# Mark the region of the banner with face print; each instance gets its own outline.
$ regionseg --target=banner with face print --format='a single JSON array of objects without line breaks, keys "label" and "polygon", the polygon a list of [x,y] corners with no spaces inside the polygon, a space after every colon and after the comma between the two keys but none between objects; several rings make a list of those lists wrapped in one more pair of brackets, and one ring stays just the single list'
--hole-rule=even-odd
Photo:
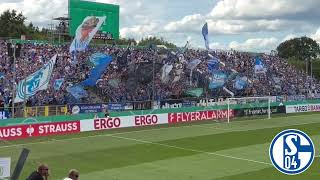
[{"label": "banner with face print", "polygon": [[105,16],[101,17],[92,16],[88,16],[83,20],[82,24],[78,26],[75,37],[71,45],[70,46],[69,52],[71,53],[75,51],[84,51],[92,39],[106,19],[106,17]]}]

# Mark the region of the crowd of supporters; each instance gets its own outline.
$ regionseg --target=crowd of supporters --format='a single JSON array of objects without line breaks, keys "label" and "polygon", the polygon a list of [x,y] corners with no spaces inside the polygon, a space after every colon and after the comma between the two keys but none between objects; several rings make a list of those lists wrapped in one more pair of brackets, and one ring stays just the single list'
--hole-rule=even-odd
[{"label": "crowd of supporters", "polygon": [[[303,71],[299,70],[288,64],[286,60],[273,55],[261,54],[259,55],[265,64],[266,69],[265,73],[256,74],[254,70],[254,60],[256,55],[248,53],[233,51],[212,51],[189,49],[184,49],[170,50],[161,48],[149,47],[142,48],[140,47],[121,47],[106,45],[107,46],[88,47],[86,51],[76,53],[76,57],[77,61],[74,61],[72,56],[69,52],[69,44],[57,46],[48,44],[23,44],[20,55],[14,64],[12,58],[8,57],[7,46],[7,41],[0,41],[0,71],[1,75],[0,84],[0,101],[4,104],[10,104],[13,93],[14,84],[18,82],[39,69],[53,57],[57,53],[57,59],[48,89],[44,91],[40,91],[34,96],[28,99],[27,104],[32,105],[63,104],[69,103],[75,99],[66,90],[68,86],[74,85],[88,78],[91,68],[90,64],[88,60],[91,55],[98,52],[112,56],[113,59],[94,87],[88,90],[93,92],[99,96],[103,102],[121,102],[134,101],[157,100],[180,98],[185,97],[187,91],[193,88],[203,88],[203,92],[202,96],[209,97],[216,97],[229,96],[231,94],[221,88],[215,89],[209,89],[208,86],[212,75],[208,70],[207,62],[213,57],[217,57],[220,61],[219,70],[226,72],[230,75],[234,73],[238,76],[247,76],[249,84],[243,89],[239,90],[234,87],[235,79],[228,79],[225,84],[224,87],[234,93],[235,96],[255,96],[278,95],[308,95],[320,93],[320,83],[318,80],[306,75]],[[64,78],[64,82],[62,86],[59,90],[54,90],[53,86],[54,80],[60,78]],[[199,59],[201,61],[191,73],[188,64],[195,59]],[[172,70],[163,78],[163,65],[171,66]],[[90,102],[91,98],[84,98],[80,100],[86,102]]]}]

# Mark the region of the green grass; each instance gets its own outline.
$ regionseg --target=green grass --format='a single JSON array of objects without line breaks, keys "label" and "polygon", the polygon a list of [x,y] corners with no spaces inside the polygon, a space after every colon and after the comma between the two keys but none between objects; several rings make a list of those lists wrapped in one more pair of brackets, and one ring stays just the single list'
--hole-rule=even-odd
[{"label": "green grass", "polygon": [[19,154],[23,147],[30,149],[31,151],[20,179],[25,179],[29,173],[35,169],[39,162],[48,163],[51,171],[51,180],[61,179],[66,176],[68,170],[74,168],[79,169],[81,180],[99,180],[103,179],[114,180],[139,180],[143,179],[162,180],[209,180],[216,179],[220,180],[235,179],[319,179],[319,157],[315,159],[312,166],[305,172],[300,175],[294,176],[283,175],[272,166],[268,154],[268,148],[274,136],[284,129],[294,128],[304,131],[311,136],[316,148],[316,155],[319,155],[320,139],[320,114],[307,114],[296,116],[289,116],[275,117],[271,119],[261,119],[234,121],[228,124],[224,123],[207,122],[169,126],[121,129],[62,136],[46,137],[0,143],[0,156],[4,157],[11,156],[13,161],[11,164],[15,165]]}]

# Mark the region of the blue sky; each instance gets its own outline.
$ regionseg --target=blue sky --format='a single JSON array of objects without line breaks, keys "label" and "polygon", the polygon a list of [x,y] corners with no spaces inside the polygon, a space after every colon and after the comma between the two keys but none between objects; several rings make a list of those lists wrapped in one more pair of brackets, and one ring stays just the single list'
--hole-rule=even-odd
[{"label": "blue sky", "polygon": [[[224,49],[231,49],[266,52],[276,48],[278,44],[285,40],[295,37],[306,36],[310,37],[320,42],[320,12],[318,9],[320,6],[320,0],[210,0],[115,0],[89,0],[92,1],[116,4],[120,5],[120,32],[122,37],[130,37],[139,40],[143,37],[154,36],[160,36],[182,47],[188,39],[194,48],[204,48],[204,45],[200,30],[204,23],[208,21],[210,44],[211,48]],[[20,10],[26,17],[35,24],[42,27],[47,27],[52,17],[62,16],[67,14],[67,0],[1,0],[0,5],[0,13],[8,8]]]}]

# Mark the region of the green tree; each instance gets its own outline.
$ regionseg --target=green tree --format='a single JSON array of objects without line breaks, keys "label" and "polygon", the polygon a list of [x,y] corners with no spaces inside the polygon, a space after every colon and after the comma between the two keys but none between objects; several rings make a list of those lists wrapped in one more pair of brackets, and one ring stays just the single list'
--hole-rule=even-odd
[{"label": "green tree", "polygon": [[303,61],[309,61],[310,59],[314,59],[318,56],[320,52],[320,48],[316,41],[310,38],[306,37],[299,37],[301,38],[296,38],[289,40],[286,41],[280,44],[277,48],[278,55],[283,58],[287,59],[291,58]]},{"label": "green tree", "polygon": [[165,40],[161,37],[160,39],[156,37],[148,37],[150,38],[145,38],[144,40],[144,38],[137,44],[140,46],[148,46],[152,44],[153,45],[163,45],[169,48],[177,48],[177,46],[176,45]]},{"label": "green tree", "polygon": [[26,17],[24,17],[22,13],[17,13],[17,11],[15,10],[5,10],[0,16],[0,37],[12,37],[19,38],[22,34],[26,34],[28,31],[28,29],[24,23],[26,19]]}]

